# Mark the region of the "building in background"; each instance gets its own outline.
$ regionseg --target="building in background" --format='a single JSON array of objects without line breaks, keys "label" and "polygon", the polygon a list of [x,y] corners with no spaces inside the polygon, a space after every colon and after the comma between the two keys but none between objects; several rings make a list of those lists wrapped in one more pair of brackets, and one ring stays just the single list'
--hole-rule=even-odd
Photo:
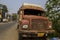
[{"label": "building in background", "polygon": [[2,7],[0,5],[0,23],[2,20]]},{"label": "building in background", "polygon": [[6,22],[7,18],[8,13],[6,13],[3,11],[3,7],[1,5],[0,7],[0,22],[3,22],[5,20]]}]

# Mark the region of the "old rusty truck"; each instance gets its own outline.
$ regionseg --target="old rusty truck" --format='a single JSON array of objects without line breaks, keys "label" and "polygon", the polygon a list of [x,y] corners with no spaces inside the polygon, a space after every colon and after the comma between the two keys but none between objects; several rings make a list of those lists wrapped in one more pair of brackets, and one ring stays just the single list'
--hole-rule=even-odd
[{"label": "old rusty truck", "polygon": [[49,34],[53,33],[54,31],[52,28],[52,23],[47,19],[49,18],[45,17],[46,15],[45,14],[45,10],[39,5],[33,4],[25,3],[19,8],[18,13],[18,26],[17,26],[20,39],[27,38],[41,38],[42,40],[46,40],[46,38],[48,35]]}]

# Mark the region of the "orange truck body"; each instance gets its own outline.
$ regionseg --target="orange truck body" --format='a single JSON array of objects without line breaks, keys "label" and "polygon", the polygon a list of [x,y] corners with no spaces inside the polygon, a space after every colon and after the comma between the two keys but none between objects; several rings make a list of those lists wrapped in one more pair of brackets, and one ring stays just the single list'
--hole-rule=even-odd
[{"label": "orange truck body", "polygon": [[[26,37],[45,37],[49,34],[54,32],[54,30],[52,28],[52,23],[47,19],[49,18],[45,17],[45,12],[43,8],[41,6],[33,4],[28,4],[26,3],[22,5],[20,9],[19,7],[18,16],[18,32],[20,35],[21,36]],[[37,13],[40,11],[43,13],[39,16],[33,14],[34,15],[25,14],[24,13],[25,11],[23,10],[27,10],[28,11],[29,9],[29,13],[31,10],[36,10],[34,12],[37,11],[39,11]],[[31,14],[32,14],[32,12],[30,13]],[[26,13],[27,13],[27,12],[26,11]],[[33,35],[34,36],[32,36],[32,35]]]}]

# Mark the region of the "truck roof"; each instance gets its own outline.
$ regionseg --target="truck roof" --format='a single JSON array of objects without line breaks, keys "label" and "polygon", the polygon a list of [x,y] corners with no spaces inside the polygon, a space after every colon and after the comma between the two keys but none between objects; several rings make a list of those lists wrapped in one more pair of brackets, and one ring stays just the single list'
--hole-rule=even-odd
[{"label": "truck roof", "polygon": [[22,4],[25,5],[29,5],[34,6],[41,7],[41,5],[34,4],[26,3]]},{"label": "truck roof", "polygon": [[45,10],[40,6],[42,5],[33,4],[27,3],[23,3],[21,7],[20,9],[19,7],[19,10],[26,9],[33,9],[43,11]]}]

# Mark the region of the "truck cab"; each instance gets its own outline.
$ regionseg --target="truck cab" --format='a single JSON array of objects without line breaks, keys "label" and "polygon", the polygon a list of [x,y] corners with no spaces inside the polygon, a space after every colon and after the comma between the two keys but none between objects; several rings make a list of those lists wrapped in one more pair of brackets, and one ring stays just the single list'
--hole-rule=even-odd
[{"label": "truck cab", "polygon": [[[47,19],[49,18],[45,17],[45,12],[43,8],[39,5],[32,4],[24,3],[21,7],[20,9],[19,7],[18,16],[18,28],[17,26],[18,30],[18,31],[20,38],[25,37],[25,38],[30,37],[28,38],[32,37],[45,38],[49,35],[48,34],[55,32],[54,31],[52,28],[52,23]],[[44,40],[46,39],[41,39]]]}]

